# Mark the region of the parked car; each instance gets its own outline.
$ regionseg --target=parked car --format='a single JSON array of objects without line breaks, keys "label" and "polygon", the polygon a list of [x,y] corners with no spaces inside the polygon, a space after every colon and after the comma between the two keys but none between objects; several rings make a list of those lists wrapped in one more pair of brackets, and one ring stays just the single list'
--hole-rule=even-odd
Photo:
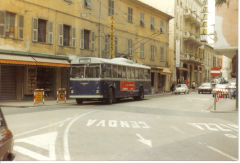
[{"label": "parked car", "polygon": [[13,148],[13,135],[11,131],[9,130],[5,119],[2,111],[0,107],[0,161],[12,161],[14,159]]},{"label": "parked car", "polygon": [[216,83],[215,88],[213,88],[212,92],[213,96],[214,98],[214,96],[217,91],[221,92],[225,94],[229,94],[229,88],[228,90],[229,86],[228,84],[217,84]]},{"label": "parked car", "polygon": [[175,94],[179,94],[184,93],[184,94],[189,93],[189,89],[186,84],[178,84],[176,87],[175,91],[174,92]]},{"label": "parked car", "polygon": [[198,88],[198,94],[202,93],[207,92],[211,94],[212,92],[212,88],[213,90],[212,85],[211,83],[202,83]]},{"label": "parked car", "polygon": [[228,86],[230,98],[236,98],[236,82],[230,82]]}]

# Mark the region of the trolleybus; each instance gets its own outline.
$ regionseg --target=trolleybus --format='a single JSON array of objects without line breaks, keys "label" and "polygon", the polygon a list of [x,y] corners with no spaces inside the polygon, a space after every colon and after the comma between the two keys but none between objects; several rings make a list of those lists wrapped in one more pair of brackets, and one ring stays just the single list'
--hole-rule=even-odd
[{"label": "trolleybus", "polygon": [[140,100],[144,99],[144,95],[151,93],[151,88],[150,67],[140,64],[134,62],[130,60],[123,58],[105,59],[101,58],[87,57],[75,57],[71,59],[70,85],[70,93],[69,97],[75,99],[78,104],[80,104],[84,101],[95,100],[101,100],[109,104],[116,102],[120,99],[125,98],[132,97],[136,100]]}]

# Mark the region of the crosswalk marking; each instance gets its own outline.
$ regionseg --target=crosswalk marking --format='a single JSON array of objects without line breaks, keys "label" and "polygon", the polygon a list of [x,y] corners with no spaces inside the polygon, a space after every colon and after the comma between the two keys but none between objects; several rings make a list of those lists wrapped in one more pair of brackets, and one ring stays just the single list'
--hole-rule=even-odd
[{"label": "crosswalk marking", "polygon": [[26,155],[37,160],[47,160],[54,161],[56,160],[55,145],[56,140],[57,136],[57,132],[50,132],[52,133],[47,133],[39,135],[36,135],[20,139],[16,139],[15,142],[15,144],[20,143],[20,142],[32,145],[37,147],[41,149],[47,150],[49,152],[49,156],[44,156],[40,154],[25,148],[17,145],[14,146],[14,150],[24,155]]}]

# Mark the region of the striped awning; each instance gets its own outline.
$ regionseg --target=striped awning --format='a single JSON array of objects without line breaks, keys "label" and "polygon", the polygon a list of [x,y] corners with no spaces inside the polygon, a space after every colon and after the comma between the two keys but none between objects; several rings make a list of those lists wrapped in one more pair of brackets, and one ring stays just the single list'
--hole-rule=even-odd
[{"label": "striped awning", "polygon": [[66,60],[60,59],[46,58],[31,56],[11,55],[5,54],[0,54],[0,63],[5,64],[11,64],[28,65],[44,66],[57,67],[70,67],[70,65],[68,61]]}]

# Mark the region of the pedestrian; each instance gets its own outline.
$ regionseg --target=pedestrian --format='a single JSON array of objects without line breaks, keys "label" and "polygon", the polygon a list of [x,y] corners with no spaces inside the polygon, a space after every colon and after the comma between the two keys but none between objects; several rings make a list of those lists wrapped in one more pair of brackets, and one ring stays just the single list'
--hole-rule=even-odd
[{"label": "pedestrian", "polygon": [[173,94],[175,87],[175,83],[172,83],[171,87],[171,91]]}]

